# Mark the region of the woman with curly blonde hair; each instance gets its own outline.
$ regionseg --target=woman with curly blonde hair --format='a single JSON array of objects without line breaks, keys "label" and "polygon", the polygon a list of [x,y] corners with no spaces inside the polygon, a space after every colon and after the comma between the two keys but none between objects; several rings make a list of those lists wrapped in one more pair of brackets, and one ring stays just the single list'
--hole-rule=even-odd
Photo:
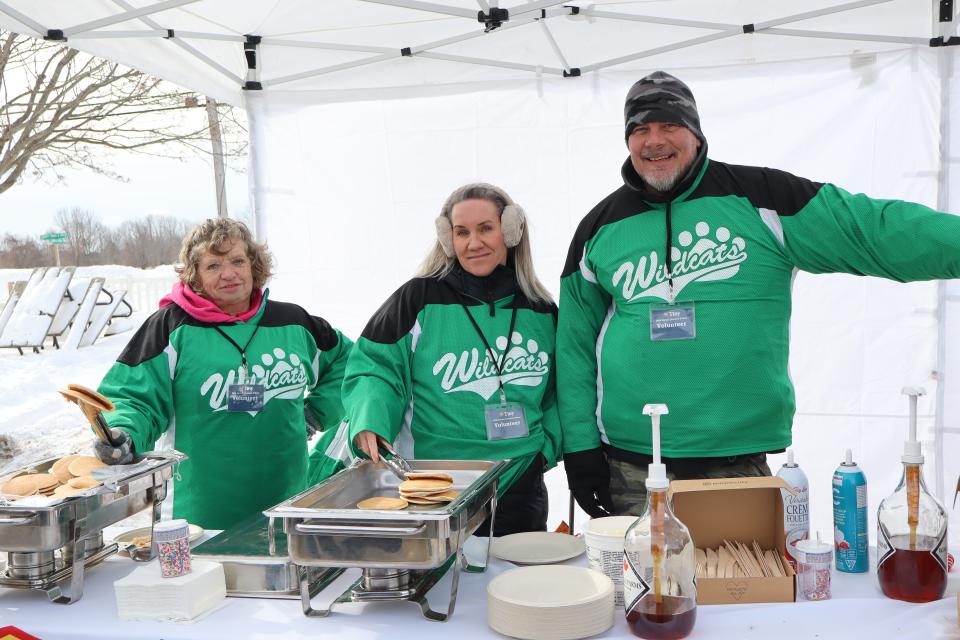
[{"label": "woman with curly blonde hair", "polygon": [[132,462],[136,452],[152,449],[156,440],[175,425],[174,448],[188,455],[175,482],[174,515],[208,528],[223,529],[298,492],[317,479],[309,476],[305,409],[328,433],[309,459],[320,465],[326,452],[346,449],[336,438],[343,411],[339,393],[351,341],[325,321],[294,304],[269,300],[265,285],[271,274],[272,258],[265,244],[257,243],[244,223],[219,217],[201,222],[185,237],[181,251],[177,283],[135,335],[104,378],[98,390],[115,403],[116,411],[106,415],[117,445],[95,444],[97,457],[111,465]]}]

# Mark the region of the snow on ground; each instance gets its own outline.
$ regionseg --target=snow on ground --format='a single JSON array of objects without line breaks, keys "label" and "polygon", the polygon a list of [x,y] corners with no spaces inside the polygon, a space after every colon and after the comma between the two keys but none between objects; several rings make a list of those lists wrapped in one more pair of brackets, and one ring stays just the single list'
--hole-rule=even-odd
[{"label": "snow on ground", "polygon": [[[6,381],[0,393],[0,434],[11,438],[15,446],[12,458],[0,459],[0,473],[45,458],[81,452],[89,453],[95,436],[76,404],[65,401],[57,391],[71,382],[95,389],[133,333],[127,332],[112,336],[100,338],[94,345],[73,351],[58,351],[48,342],[46,348],[38,354],[27,351],[21,357],[15,349],[0,349],[0,379]],[[137,328],[146,317],[146,313],[139,311],[133,323]]]},{"label": "snow on ground", "polygon": [[[94,345],[73,351],[56,350],[49,339],[40,354],[25,350],[22,356],[14,349],[0,349],[0,380],[4,381],[0,396],[0,474],[42,459],[80,452],[90,453],[94,436],[78,407],[62,398],[57,391],[71,382],[95,389],[135,330],[155,308],[160,292],[168,290],[175,277],[171,265],[145,270],[123,266],[111,265],[78,268],[74,277],[106,277],[106,286],[130,288],[132,283],[142,282],[149,283],[153,291],[147,293],[154,303],[147,308],[148,301],[134,303],[135,311],[128,323],[132,330],[110,336],[101,336]],[[0,302],[6,302],[8,282],[28,279],[32,269],[0,269]]]}]

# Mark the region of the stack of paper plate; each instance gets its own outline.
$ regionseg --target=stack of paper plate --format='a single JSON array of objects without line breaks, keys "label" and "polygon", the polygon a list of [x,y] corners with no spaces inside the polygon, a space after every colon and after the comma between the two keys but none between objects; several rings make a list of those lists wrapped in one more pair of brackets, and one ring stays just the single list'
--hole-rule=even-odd
[{"label": "stack of paper plate", "polygon": [[494,631],[516,638],[534,640],[570,640],[588,637],[603,632],[612,626],[614,613],[614,587],[610,578],[592,569],[559,565],[542,565],[518,568],[499,575],[488,584],[488,624]]}]

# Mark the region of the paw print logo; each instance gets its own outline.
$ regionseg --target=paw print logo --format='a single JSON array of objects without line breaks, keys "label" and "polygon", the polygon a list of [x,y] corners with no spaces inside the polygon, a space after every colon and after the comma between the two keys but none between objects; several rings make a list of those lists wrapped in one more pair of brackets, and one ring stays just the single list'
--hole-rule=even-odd
[{"label": "paw print logo", "polygon": [[746,243],[742,237],[733,235],[727,227],[720,226],[713,230],[707,222],[701,221],[696,224],[693,233],[686,230],[677,235],[679,247],[671,247],[671,258],[676,266],[677,282],[677,292],[692,281],[713,281],[729,279],[738,273],[741,264],[746,258]]},{"label": "paw print logo", "polygon": [[509,343],[506,336],[499,336],[496,341],[496,347],[501,353],[505,353],[504,358],[504,362],[511,360],[515,361],[527,358],[535,354],[536,361],[545,366],[549,358],[548,354],[539,350],[539,344],[533,339],[527,340],[525,346],[523,336],[519,332],[515,332],[511,335]]},{"label": "paw print logo", "polygon": [[261,364],[256,364],[251,367],[252,374],[259,378],[265,378],[271,367],[273,373],[281,374],[295,368],[299,368],[301,361],[298,355],[294,353],[289,355],[289,362],[285,360],[287,355],[283,349],[279,348],[274,348],[272,352],[267,352],[261,355]]},{"label": "paw print logo", "polygon": [[533,338],[525,340],[520,332],[514,332],[508,341],[506,336],[497,337],[496,345],[500,352],[504,354],[502,360],[502,378],[505,384],[509,384],[525,386],[535,386],[540,384],[548,371],[549,356]]},{"label": "paw print logo", "polygon": [[[722,245],[730,243],[730,247],[741,253],[745,248],[745,243],[742,237],[733,237],[732,242],[730,230],[722,226],[718,227],[714,235],[715,241],[710,236],[711,227],[708,223],[701,221],[695,226],[696,244],[694,244],[694,235],[688,231],[681,232],[678,237],[680,246],[685,250],[688,246],[690,254],[701,254],[712,251]],[[682,253],[682,248],[672,247],[672,256],[673,260],[680,260]]]}]

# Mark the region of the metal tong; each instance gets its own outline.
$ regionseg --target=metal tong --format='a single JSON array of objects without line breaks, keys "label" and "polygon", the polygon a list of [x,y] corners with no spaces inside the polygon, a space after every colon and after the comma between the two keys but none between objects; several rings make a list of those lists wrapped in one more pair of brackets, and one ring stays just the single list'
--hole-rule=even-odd
[{"label": "metal tong", "polygon": [[[381,454],[381,459],[385,466],[396,476],[402,481],[407,481],[406,473],[413,471],[408,462],[395,451],[390,446],[383,442],[378,440],[378,449]],[[386,457],[388,453],[392,457]]]},{"label": "metal tong", "polygon": [[66,389],[58,391],[65,399],[78,405],[90,424],[93,431],[102,442],[113,447],[119,445],[112,436],[111,430],[100,413],[115,411],[115,405],[108,399],[100,393],[76,384],[68,384]]}]

